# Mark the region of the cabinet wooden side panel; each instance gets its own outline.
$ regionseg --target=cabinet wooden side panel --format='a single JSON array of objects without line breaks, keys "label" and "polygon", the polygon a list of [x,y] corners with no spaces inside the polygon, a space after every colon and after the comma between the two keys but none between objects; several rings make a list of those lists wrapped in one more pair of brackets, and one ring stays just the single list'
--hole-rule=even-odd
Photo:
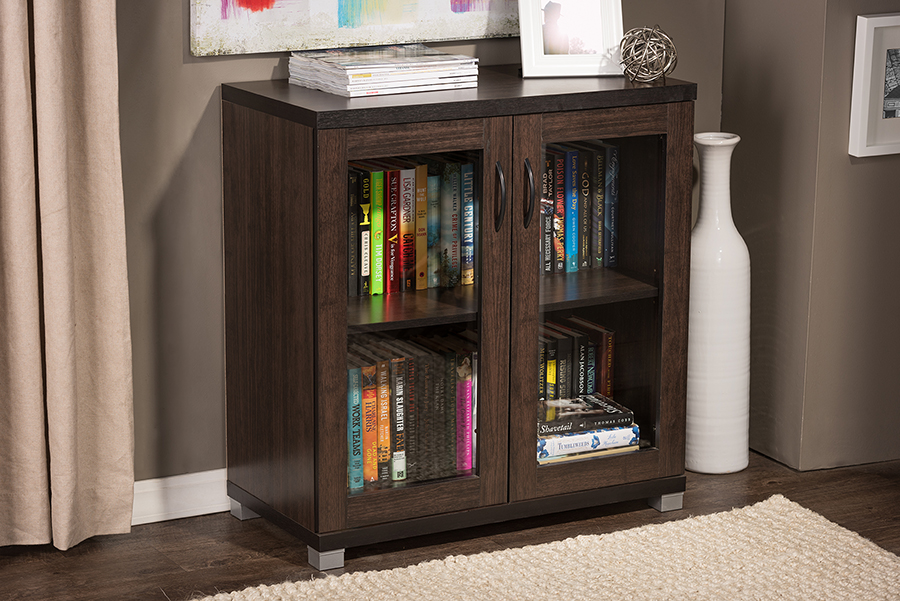
[{"label": "cabinet wooden side panel", "polygon": [[664,463],[662,476],[683,474],[684,470],[685,411],[687,370],[688,312],[690,265],[690,246],[693,145],[693,102],[683,102],[670,104],[666,156],[666,192],[662,297],[662,363],[660,389],[662,407],[659,426],[659,444]]},{"label": "cabinet wooden side panel", "polygon": [[223,199],[225,288],[227,461],[229,480],[301,526],[314,530],[315,482],[313,405],[315,366],[311,351],[314,343],[315,298],[313,289],[315,261],[307,254],[314,242],[312,229],[314,174],[311,170],[313,133],[309,128],[223,101]]},{"label": "cabinet wooden side panel", "polygon": [[316,247],[310,259],[317,266],[316,285],[318,304],[314,309],[318,316],[316,338],[318,364],[315,395],[317,410],[316,422],[319,439],[317,444],[319,497],[318,516],[318,532],[327,532],[344,529],[346,522],[347,476],[348,445],[347,440],[347,379],[346,375],[347,313],[348,292],[346,271],[348,263],[347,228],[348,197],[347,130],[320,130],[317,134],[317,182]]},{"label": "cabinet wooden side panel", "polygon": [[[514,136],[514,191],[510,199],[509,216],[513,227],[512,248],[512,275],[517,287],[511,291],[510,334],[510,349],[511,363],[516,369],[510,380],[510,430],[509,434],[510,456],[509,494],[511,502],[534,498],[537,488],[535,464],[536,420],[535,404],[539,393],[537,344],[540,283],[539,247],[541,223],[540,198],[542,166],[541,147],[542,115],[528,115],[516,118]],[[534,211],[529,227],[525,229],[525,215],[530,202],[530,185],[524,165],[525,158],[529,161],[535,180],[536,194]]]}]

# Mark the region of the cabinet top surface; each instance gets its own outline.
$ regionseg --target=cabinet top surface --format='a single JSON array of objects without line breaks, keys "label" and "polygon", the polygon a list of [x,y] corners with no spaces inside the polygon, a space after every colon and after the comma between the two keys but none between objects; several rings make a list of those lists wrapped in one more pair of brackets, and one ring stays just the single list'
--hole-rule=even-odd
[{"label": "cabinet top surface", "polygon": [[688,101],[696,99],[696,84],[673,79],[650,84],[632,83],[624,77],[521,78],[517,65],[480,67],[477,88],[354,98],[347,98],[290,84],[285,80],[266,80],[222,85],[222,99],[307,125],[323,129],[485,117]]}]

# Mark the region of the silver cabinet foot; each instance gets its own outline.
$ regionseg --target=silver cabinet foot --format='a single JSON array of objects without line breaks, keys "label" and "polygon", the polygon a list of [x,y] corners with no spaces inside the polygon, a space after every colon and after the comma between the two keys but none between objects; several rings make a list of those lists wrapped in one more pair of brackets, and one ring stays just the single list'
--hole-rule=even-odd
[{"label": "silver cabinet foot", "polygon": [[308,545],[308,562],[314,568],[320,571],[342,568],[344,565],[344,554],[345,550],[344,548],[328,551],[319,552]]},{"label": "silver cabinet foot", "polygon": [[663,512],[678,510],[683,509],[683,492],[668,494],[655,497],[648,498],[648,504],[658,511]]},{"label": "silver cabinet foot", "polygon": [[230,512],[233,516],[242,521],[259,517],[259,515],[237,501],[230,499]]}]

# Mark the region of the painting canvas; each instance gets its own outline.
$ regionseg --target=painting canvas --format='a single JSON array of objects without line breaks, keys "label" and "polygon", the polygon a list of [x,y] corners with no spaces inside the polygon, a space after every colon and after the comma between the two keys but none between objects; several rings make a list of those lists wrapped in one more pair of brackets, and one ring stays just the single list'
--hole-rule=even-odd
[{"label": "painting canvas", "polygon": [[516,36],[519,32],[517,0],[191,0],[191,53],[196,56],[257,53],[452,40],[458,40]]}]

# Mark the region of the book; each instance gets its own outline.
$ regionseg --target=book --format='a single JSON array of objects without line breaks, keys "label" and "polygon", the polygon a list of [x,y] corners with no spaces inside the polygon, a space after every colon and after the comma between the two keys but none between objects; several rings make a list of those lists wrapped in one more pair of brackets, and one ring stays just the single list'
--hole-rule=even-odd
[{"label": "book", "polygon": [[359,181],[359,189],[358,216],[357,220],[358,226],[359,278],[358,293],[361,297],[370,295],[371,238],[371,178],[365,173],[359,170],[349,169],[356,173]]},{"label": "book", "polygon": [[548,147],[546,153],[550,158],[553,164],[553,179],[554,209],[553,217],[554,251],[554,273],[562,273],[566,272],[565,257],[565,238],[566,234],[565,227],[566,202],[565,189],[565,154]]},{"label": "book", "polygon": [[593,229],[594,224],[597,178],[597,149],[588,143],[571,143],[572,147],[578,150],[579,155],[578,164],[578,192],[579,196],[578,205],[579,240],[578,251],[579,269],[588,269],[595,266],[594,259],[596,246]]},{"label": "book", "polygon": [[418,164],[415,169],[416,186],[415,193],[415,258],[416,290],[425,290],[428,286],[428,183],[427,166],[423,164]]},{"label": "book", "polygon": [[640,438],[639,427],[635,424],[627,426],[589,430],[583,432],[569,433],[539,437],[537,443],[537,455],[538,459],[554,457],[604,449],[626,446],[639,446]]},{"label": "book", "polygon": [[568,399],[546,400],[539,403],[537,426],[538,436],[542,436],[614,427],[630,426],[636,420],[633,411],[602,395],[594,394]]},{"label": "book", "polygon": [[555,194],[554,180],[555,168],[555,162],[551,154],[545,152],[543,163],[541,182],[541,201],[540,205],[541,231],[541,256],[542,274],[553,274],[556,268],[554,240]]},{"label": "book", "polygon": [[362,366],[351,361],[348,366],[348,374],[347,387],[348,391],[347,404],[348,444],[348,486],[350,490],[362,489],[364,485],[363,466],[363,443],[362,394]]},{"label": "book", "polygon": [[[579,187],[578,183],[579,167],[579,155],[578,151],[569,146],[564,145],[552,146],[554,151],[562,155],[563,161],[562,176],[564,247],[564,271],[568,273],[579,271],[579,235],[580,229],[579,206]],[[560,175],[559,166],[556,174]]]},{"label": "book", "polygon": [[401,171],[396,168],[386,167],[384,172],[385,184],[385,250],[384,265],[386,294],[401,292],[401,243],[400,239],[401,201]]},{"label": "book", "polygon": [[597,144],[605,150],[604,202],[603,261],[603,267],[616,267],[618,259],[618,248],[619,192],[618,188],[619,168],[619,161],[618,148],[610,144],[599,142]]},{"label": "book", "polygon": [[378,408],[377,399],[377,365],[359,358],[356,362],[361,365],[360,371],[361,379],[362,434],[363,470],[363,478],[365,483],[374,483],[378,481],[378,450],[377,427]]},{"label": "book", "polygon": [[351,169],[348,173],[348,199],[349,203],[348,216],[348,296],[359,296],[360,270],[359,231],[360,176],[358,172]]},{"label": "book", "polygon": [[557,322],[547,321],[544,325],[548,328],[556,331],[570,338],[572,345],[571,372],[571,396],[575,396],[595,392],[588,389],[588,356],[589,340],[585,333]]},{"label": "book", "polygon": [[574,145],[585,155],[586,160],[581,162],[584,168],[584,177],[582,194],[589,196],[588,213],[586,218],[588,230],[587,250],[589,257],[590,267],[596,268],[603,267],[603,242],[606,164],[606,151],[595,142],[582,142]]},{"label": "book", "polygon": [[461,208],[460,164],[452,161],[445,161],[443,165],[441,175],[441,194],[440,198],[441,222],[441,287],[448,288],[456,287],[460,282],[460,230]]},{"label": "book", "polygon": [[538,458],[538,465],[547,465],[594,458],[613,455],[617,455],[630,452],[635,452],[640,449],[640,445],[631,445],[627,446],[610,448],[572,454],[541,458]]},{"label": "book", "polygon": [[386,45],[320,50],[292,51],[290,59],[296,63],[310,63],[318,65],[322,70],[344,74],[349,77],[363,73],[370,73],[379,70],[393,71],[420,68],[430,65],[477,64],[478,59],[470,56],[450,54],[418,43],[409,44]]},{"label": "book", "polygon": [[475,275],[475,203],[476,191],[474,165],[470,163],[462,163],[460,167],[462,220],[460,254],[461,274],[461,285],[474,285]]},{"label": "book", "polygon": [[402,481],[407,479],[406,458],[406,427],[408,410],[406,401],[407,361],[405,357],[395,357],[390,360],[391,402],[391,414],[390,418],[391,438],[390,476],[392,481]]},{"label": "book", "polygon": [[546,337],[539,335],[539,343],[541,347],[546,349],[543,369],[544,373],[545,391],[544,399],[555,399],[559,398],[559,393],[557,383],[557,355],[558,345],[556,339]]},{"label": "book", "polygon": [[578,316],[573,315],[568,317],[564,321],[585,332],[592,341],[597,345],[596,354],[596,376],[597,382],[594,391],[613,399],[615,331]]},{"label": "book", "polygon": [[370,231],[370,295],[378,295],[386,293],[385,270],[386,230],[385,216],[385,185],[383,168],[363,162],[352,162],[351,166],[360,170],[368,177],[371,204],[370,213],[371,226]]},{"label": "book", "polygon": [[427,175],[427,275],[426,279],[428,288],[440,287],[441,271],[441,179],[439,175]]},{"label": "book", "polygon": [[569,398],[573,396],[572,391],[572,383],[573,343],[572,338],[542,324],[538,327],[540,335],[552,340],[556,341],[556,398]]}]

